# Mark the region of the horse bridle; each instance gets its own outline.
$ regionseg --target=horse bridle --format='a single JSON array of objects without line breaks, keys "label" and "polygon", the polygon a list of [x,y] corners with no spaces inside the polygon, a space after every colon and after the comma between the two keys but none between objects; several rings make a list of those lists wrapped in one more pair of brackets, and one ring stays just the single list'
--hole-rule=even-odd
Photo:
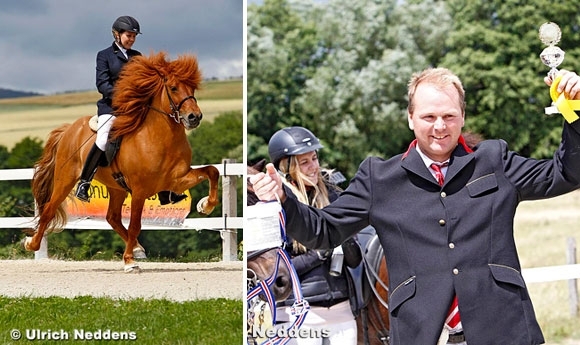
[{"label": "horse bridle", "polygon": [[[258,285],[259,281],[258,276],[254,270],[247,268],[246,267],[247,273],[247,291],[251,290]],[[247,260],[251,260],[253,258],[261,255],[266,252],[275,249],[273,248],[267,248],[259,250],[253,251],[247,253]],[[277,274],[277,267],[276,270],[275,274]]]},{"label": "horse bridle", "polygon": [[[276,248],[278,254],[275,265],[275,269],[271,276],[264,280],[258,280],[256,275],[252,281],[253,288],[250,288],[250,281],[248,278],[248,289],[247,293],[248,313],[252,310],[255,304],[251,302],[260,294],[264,294],[269,304],[273,325],[276,321],[276,309],[274,296],[271,290],[271,287],[275,280],[278,273],[279,264],[281,259],[285,263],[290,273],[295,301],[290,308],[291,313],[296,319],[287,327],[286,336],[277,335],[265,341],[260,345],[280,345],[287,344],[292,338],[287,336],[292,330],[297,331],[302,325],[310,308],[308,301],[304,299],[299,278],[289,255],[283,247]],[[262,253],[271,249],[259,250]],[[248,340],[250,340],[252,334],[248,334]],[[252,253],[255,256],[260,254]],[[247,321],[250,322],[249,316]]]},{"label": "horse bridle", "polygon": [[164,81],[164,86],[170,105],[171,112],[166,112],[149,105],[149,108],[170,117],[177,123],[183,123],[185,127],[186,121],[181,115],[180,110],[182,106],[187,100],[192,99],[197,103],[197,98],[193,95],[189,95],[184,98],[176,105],[172,98],[168,86]]}]

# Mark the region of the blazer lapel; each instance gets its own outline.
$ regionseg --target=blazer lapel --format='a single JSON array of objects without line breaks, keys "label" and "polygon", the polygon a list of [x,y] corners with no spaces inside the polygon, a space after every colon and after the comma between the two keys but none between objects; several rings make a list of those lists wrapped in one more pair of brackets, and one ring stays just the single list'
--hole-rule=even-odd
[{"label": "blazer lapel", "polygon": [[[434,184],[438,184],[415,148],[411,148],[408,154],[401,162],[401,166],[405,169],[413,173]],[[453,151],[445,178],[445,184],[452,180],[467,164],[474,159],[474,155],[469,153],[459,144]]]},{"label": "blazer lapel", "polygon": [[406,170],[434,184],[439,185],[435,179],[431,173],[425,165],[425,164],[421,157],[415,148],[411,148],[407,155],[401,162],[401,166]]},{"label": "blazer lapel", "polygon": [[469,153],[460,145],[458,145],[453,152],[452,155],[445,178],[445,183],[452,180],[456,176],[474,159],[475,155]]}]

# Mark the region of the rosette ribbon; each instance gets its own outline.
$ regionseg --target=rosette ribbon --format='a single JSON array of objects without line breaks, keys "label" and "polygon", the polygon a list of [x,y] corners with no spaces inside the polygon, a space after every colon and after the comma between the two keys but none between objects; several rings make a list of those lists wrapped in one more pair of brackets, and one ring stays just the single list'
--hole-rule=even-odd
[{"label": "rosette ribbon", "polygon": [[562,76],[558,76],[551,85],[550,90],[550,95],[554,105],[563,116],[568,123],[572,123],[576,121],[580,118],[575,111],[580,109],[580,100],[571,100],[567,99],[564,92],[558,93],[557,88],[561,80]]}]

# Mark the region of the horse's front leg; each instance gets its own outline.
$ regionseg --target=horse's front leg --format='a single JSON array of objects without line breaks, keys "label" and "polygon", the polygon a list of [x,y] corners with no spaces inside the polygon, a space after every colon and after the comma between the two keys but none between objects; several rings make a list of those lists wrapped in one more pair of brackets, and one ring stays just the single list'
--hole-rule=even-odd
[{"label": "horse's front leg", "polygon": [[[113,229],[123,240],[126,246],[128,241],[128,232],[122,222],[122,206],[127,195],[126,191],[118,189],[108,188],[110,198],[107,212],[106,219]],[[133,249],[133,254],[135,259],[146,259],[146,254],[144,248],[137,242]]]},{"label": "horse's front leg", "polygon": [[133,250],[138,245],[137,237],[139,236],[141,229],[141,220],[144,203],[146,198],[137,194],[132,194],[131,209],[129,226],[127,232],[127,238],[125,251],[123,256],[125,265],[124,266],[125,272],[140,272],[139,265],[135,261]]},{"label": "horse's front leg", "polygon": [[207,179],[209,182],[209,192],[207,196],[198,201],[197,208],[198,212],[205,214],[210,214],[214,209],[218,202],[218,189],[219,173],[218,169],[211,165],[200,167],[201,168],[190,169],[186,177],[188,184],[187,189],[188,189]]}]

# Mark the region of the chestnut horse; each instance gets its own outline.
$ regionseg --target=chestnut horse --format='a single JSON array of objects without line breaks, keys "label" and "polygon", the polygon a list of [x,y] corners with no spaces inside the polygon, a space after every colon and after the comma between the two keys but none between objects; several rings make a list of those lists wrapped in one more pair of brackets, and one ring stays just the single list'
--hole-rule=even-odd
[{"label": "chestnut horse", "polygon": [[[121,236],[126,245],[123,257],[126,272],[139,271],[133,252],[143,250],[137,239],[141,229],[141,216],[145,200],[160,191],[168,190],[182,192],[205,180],[209,180],[209,195],[198,201],[197,210],[201,213],[210,214],[218,203],[218,186],[219,172],[214,166],[206,166],[195,169],[190,168],[192,152],[185,131],[197,128],[202,118],[202,113],[194,95],[203,80],[195,56],[183,55],[172,61],[168,61],[166,52],[161,52],[132,58],[124,67],[115,86],[113,101],[116,118],[111,130],[110,139],[122,138],[122,142],[115,157],[98,169],[95,178],[106,186],[110,196],[106,219],[116,233]],[[89,127],[90,116],[85,116],[70,124],[65,124],[51,132],[41,157],[36,164],[32,182],[32,190],[38,212],[34,235],[25,239],[26,250],[38,251],[43,235],[63,228],[67,221],[67,215],[63,205],[79,178],[85,158],[95,139],[95,134]],[[131,193],[131,212],[128,229],[122,223],[122,205],[128,193]]]}]

